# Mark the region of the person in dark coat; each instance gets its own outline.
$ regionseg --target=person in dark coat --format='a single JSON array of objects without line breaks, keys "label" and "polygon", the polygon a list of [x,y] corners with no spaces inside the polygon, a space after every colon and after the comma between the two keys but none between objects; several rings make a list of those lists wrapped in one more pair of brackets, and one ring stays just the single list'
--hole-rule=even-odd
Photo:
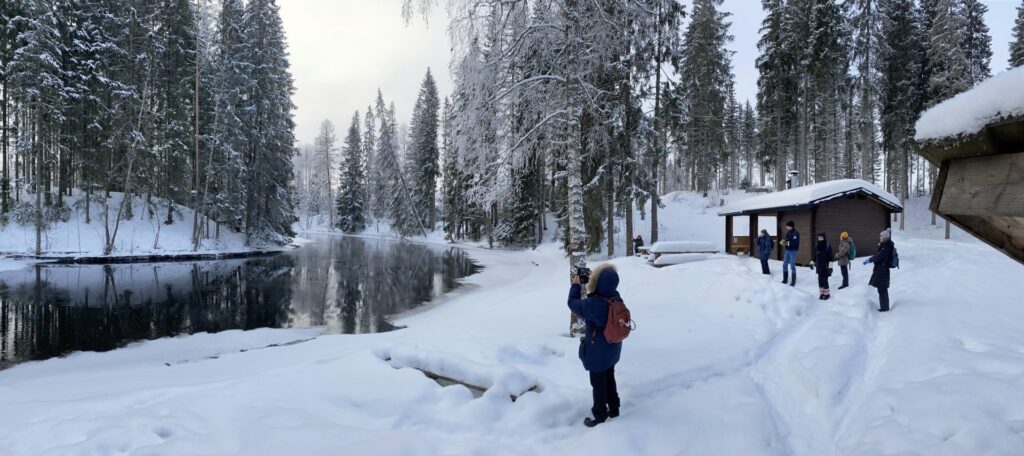
[{"label": "person in dark coat", "polygon": [[613,265],[606,263],[594,269],[587,283],[587,298],[581,298],[581,286],[579,276],[573,276],[568,301],[570,310],[585,320],[586,330],[579,347],[579,356],[585,369],[589,372],[593,399],[592,418],[585,418],[584,426],[592,427],[619,415],[620,401],[617,391],[614,368],[620,358],[622,343],[609,343],[602,332],[607,322],[609,304],[607,300],[619,296],[617,289],[619,278],[616,270]]},{"label": "person in dark coat", "polygon": [[833,259],[833,251],[831,245],[828,243],[826,233],[822,232],[817,234],[817,241],[815,247],[814,259],[813,261],[816,274],[817,272],[820,293],[819,300],[826,300],[830,299],[830,292],[829,277],[832,271],[831,266],[831,262]]},{"label": "person in dark coat", "polygon": [[840,234],[840,243],[835,252],[835,258],[840,267],[842,278],[842,284],[837,288],[841,290],[849,286],[849,269],[850,261],[849,257],[850,251],[853,241],[849,236],[848,232],[845,231]]},{"label": "person in dark coat", "polygon": [[756,241],[757,248],[763,274],[770,275],[770,271],[768,261],[774,246],[774,242],[766,230],[762,229],[760,235]]},{"label": "person in dark coat", "polygon": [[[784,274],[782,283],[788,283],[792,286],[795,286],[796,280],[796,260],[800,245],[800,233],[795,229],[795,225],[793,221],[786,222],[786,231],[784,239],[781,242],[785,249],[785,253],[783,263],[783,270]],[[792,273],[792,281],[789,283],[789,274]]]},{"label": "person in dark coat", "polygon": [[878,251],[871,257],[864,261],[864,265],[873,264],[873,271],[869,281],[869,285],[876,287],[879,296],[880,312],[886,312],[890,310],[889,303],[888,289],[890,285],[890,269],[892,266],[892,258],[895,247],[891,239],[891,232],[889,228],[880,233],[880,241]]},{"label": "person in dark coat", "polygon": [[641,235],[637,235],[634,239],[633,241],[634,245],[634,254],[639,256],[640,252],[640,248],[644,246],[644,242],[642,237]]}]

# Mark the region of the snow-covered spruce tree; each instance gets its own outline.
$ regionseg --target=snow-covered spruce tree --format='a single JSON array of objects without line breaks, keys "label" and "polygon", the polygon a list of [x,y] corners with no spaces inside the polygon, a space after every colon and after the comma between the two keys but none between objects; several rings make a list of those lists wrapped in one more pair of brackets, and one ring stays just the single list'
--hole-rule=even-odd
[{"label": "snow-covered spruce tree", "polygon": [[813,179],[818,182],[830,180],[836,176],[839,126],[837,120],[840,110],[841,96],[841,85],[846,76],[849,51],[847,44],[850,40],[850,31],[842,5],[835,0],[815,0],[813,5],[811,38],[808,65],[810,84],[807,93],[810,113],[805,119],[812,133],[810,139],[810,155],[813,160]]},{"label": "snow-covered spruce tree", "polygon": [[340,168],[340,184],[336,201],[337,227],[345,233],[358,233],[366,227],[366,208],[365,175],[363,167],[363,158],[364,152],[360,127],[361,119],[357,110],[354,114],[344,143]]},{"label": "snow-covered spruce tree", "polygon": [[365,172],[365,179],[364,190],[366,193],[366,205],[364,213],[368,221],[378,221],[380,217],[377,209],[379,198],[376,193],[376,184],[379,180],[379,171],[376,167],[375,153],[377,145],[377,137],[376,116],[371,105],[368,105],[364,118],[362,146],[364,150],[363,155],[363,160]]},{"label": "snow-covered spruce tree", "polygon": [[972,86],[990,77],[991,75],[990,63],[992,55],[991,46],[991,38],[989,34],[989,29],[983,17],[989,8],[979,0],[962,0],[961,6],[961,13],[964,17],[963,48],[963,53],[968,63],[968,78]]},{"label": "snow-covered spruce tree", "polygon": [[923,35],[919,29],[913,0],[883,0],[880,10],[883,18],[882,32],[882,51],[880,56],[880,120],[882,135],[882,143],[886,159],[887,187],[904,200],[909,197],[909,166],[913,143],[913,129],[922,105],[919,81],[921,76],[924,48],[920,40]]},{"label": "snow-covered spruce tree", "polygon": [[55,162],[54,156],[60,146],[59,129],[65,119],[64,112],[68,94],[62,75],[61,56],[65,49],[61,40],[57,13],[48,2],[37,0],[26,0],[23,5],[26,15],[14,18],[10,24],[19,31],[15,39],[15,50],[5,69],[12,94],[18,109],[17,115],[23,121],[19,130],[18,146],[25,154],[24,159],[34,168],[30,174],[29,188],[34,195],[35,255],[42,255],[42,232],[45,228],[44,211],[44,193],[47,205],[51,202],[50,165]]},{"label": "snow-covered spruce tree", "polygon": [[293,106],[291,99],[294,89],[279,10],[274,0],[250,0],[246,6],[244,21],[245,41],[245,62],[251,70],[247,84],[245,114],[242,120],[247,129],[246,172],[245,180],[248,199],[246,206],[245,231],[247,243],[254,244],[271,242],[280,243],[294,234],[291,227],[295,219],[292,199],[289,193],[289,187],[292,176],[292,158],[295,154],[294,121],[292,117]]},{"label": "snow-covered spruce tree", "polygon": [[758,43],[760,54],[756,62],[759,73],[758,84],[757,116],[759,120],[760,152],[761,162],[768,164],[774,169],[773,183],[778,191],[784,189],[792,142],[797,118],[796,105],[798,80],[797,69],[799,54],[790,49],[792,41],[787,39],[786,18],[786,4],[784,0],[762,0],[762,6],[766,13],[761,29],[761,37]]},{"label": "snow-covered spruce tree", "polygon": [[[157,83],[154,105],[158,112],[154,133],[156,162],[148,163],[156,173],[156,180],[148,190],[165,197],[169,202],[187,204],[191,201],[189,197],[193,165],[192,157],[194,134],[194,120],[196,37],[195,11],[193,3],[188,0],[174,0],[161,3],[158,12],[156,34],[157,57]],[[170,224],[174,222],[172,204],[168,204],[165,223]]]},{"label": "snow-covered spruce tree", "polygon": [[857,91],[859,144],[859,177],[871,182],[875,181],[875,168],[877,160],[877,136],[876,129],[878,90],[878,59],[880,44],[880,19],[878,9],[878,0],[855,0],[852,13],[852,24],[854,36],[854,55],[856,74],[855,82]]},{"label": "snow-covered spruce tree", "polygon": [[1012,68],[1024,65],[1024,0],[1022,0],[1021,5],[1017,7],[1017,14],[1012,32],[1012,39],[1009,46],[1010,55],[1009,60],[1009,67]]},{"label": "snow-covered spruce tree", "polygon": [[960,0],[936,0],[934,20],[928,33],[928,44],[927,57],[931,67],[928,83],[928,97],[927,108],[970,88],[972,84],[970,76],[970,63],[964,53],[964,34],[967,28],[965,18],[959,6]]},{"label": "snow-covered spruce tree", "polygon": [[439,165],[440,156],[438,143],[440,103],[436,84],[429,68],[423,80],[414,108],[410,131],[410,147],[405,158],[405,172],[413,199],[413,204],[423,226],[433,229],[436,224],[436,200],[437,180],[440,174]]},{"label": "snow-covered spruce tree", "polygon": [[742,112],[740,130],[740,139],[742,146],[745,168],[744,178],[749,185],[764,185],[765,181],[765,165],[760,161],[757,125],[758,120],[754,109],[749,100],[747,100],[742,108]]},{"label": "snow-covered spruce tree", "polygon": [[691,21],[684,35],[682,67],[679,89],[687,122],[682,127],[689,158],[695,162],[694,190],[705,192],[710,190],[714,176],[720,165],[720,158],[726,154],[725,122],[728,94],[732,82],[730,52],[725,47],[733,38],[728,32],[729,23],[725,21],[729,14],[718,10],[722,0],[698,0],[694,3]]},{"label": "snow-covered spruce tree", "polygon": [[221,5],[215,59],[215,72],[216,78],[214,90],[215,117],[212,127],[215,137],[212,143],[213,167],[211,171],[214,190],[208,200],[208,213],[217,223],[217,237],[222,223],[237,233],[244,229],[243,216],[247,211],[246,182],[244,178],[247,148],[247,129],[242,120],[247,103],[245,99],[251,66],[246,60],[245,36],[243,27],[244,11],[241,0],[224,0]]}]

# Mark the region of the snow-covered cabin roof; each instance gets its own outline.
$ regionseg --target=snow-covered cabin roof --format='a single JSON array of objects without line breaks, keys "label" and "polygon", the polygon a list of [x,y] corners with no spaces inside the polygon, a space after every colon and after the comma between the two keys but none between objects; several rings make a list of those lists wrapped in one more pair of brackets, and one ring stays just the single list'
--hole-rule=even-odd
[{"label": "snow-covered cabin roof", "polygon": [[1024,118],[1024,67],[1017,67],[985,80],[973,88],[935,106],[924,112],[916,124],[915,141],[925,141],[977,134],[988,124],[1010,119]]},{"label": "snow-covered cabin roof", "polygon": [[725,206],[717,214],[721,216],[732,215],[745,215],[782,210],[790,210],[813,206],[825,201],[853,194],[863,194],[898,212],[903,210],[897,197],[866,181],[858,179],[843,179],[818,183],[754,197],[734,202]]}]

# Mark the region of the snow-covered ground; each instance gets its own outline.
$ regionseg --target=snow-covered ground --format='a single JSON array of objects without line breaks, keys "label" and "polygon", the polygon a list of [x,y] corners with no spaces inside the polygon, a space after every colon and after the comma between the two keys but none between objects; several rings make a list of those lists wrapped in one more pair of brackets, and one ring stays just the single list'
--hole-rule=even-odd
[{"label": "snow-covered ground", "polygon": [[[1024,310],[1015,287],[1024,267],[975,241],[933,239],[936,228],[916,226],[913,211],[907,221],[916,231],[894,234],[903,267],[892,272],[892,313],[877,314],[875,290],[865,285],[871,270],[856,263],[850,288],[833,292],[834,300],[818,302],[813,274],[802,268],[796,289],[778,283],[779,262],[773,262],[774,278],[762,277],[756,260],[715,254],[702,260],[655,270],[639,258],[615,258],[622,280],[621,291],[638,324],[616,369],[624,414],[591,430],[580,425],[590,406],[589,380],[576,357],[577,341],[567,337],[567,261],[553,243],[531,251],[469,251],[486,269],[427,310],[400,317],[404,330],[381,334],[312,336],[308,331],[268,330],[201,335],[147,342],[106,353],[79,353],[66,358],[23,364],[0,373],[0,455],[101,454],[518,454],[730,454],[875,454],[1024,455],[1024,369]],[[696,195],[679,194],[661,214],[664,239],[720,242],[722,224]],[[441,386],[415,368],[489,388],[479,399],[463,386]]]},{"label": "snow-covered ground", "polygon": [[[174,223],[166,225],[167,209],[166,203],[160,203],[155,214],[151,218],[143,198],[137,196],[133,201],[132,219],[121,221],[111,256],[164,255],[205,253],[234,253],[254,250],[246,246],[243,236],[228,229],[221,229],[219,240],[204,239],[198,252],[192,250],[193,210],[176,204],[174,212]],[[42,250],[45,257],[94,257],[103,256],[105,233],[102,202],[94,197],[91,202],[91,220],[87,224],[84,213],[84,196],[77,194],[65,198],[65,204],[71,209],[68,221],[55,223],[43,233]],[[0,225],[0,257],[7,255],[34,255],[35,243],[35,228],[33,224],[21,225],[11,219],[6,225]],[[112,193],[108,203],[113,214],[117,211],[122,197],[122,193]],[[112,214],[109,224],[112,231],[114,226]]]}]

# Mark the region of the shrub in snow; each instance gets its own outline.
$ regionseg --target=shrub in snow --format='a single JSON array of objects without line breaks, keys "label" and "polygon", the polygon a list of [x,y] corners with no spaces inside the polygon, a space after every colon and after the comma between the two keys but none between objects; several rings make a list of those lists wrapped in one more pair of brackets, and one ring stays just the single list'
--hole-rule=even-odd
[{"label": "shrub in snow", "polygon": [[15,223],[26,226],[34,224],[36,215],[34,204],[31,204],[27,202],[22,202],[15,205],[12,212]]}]

